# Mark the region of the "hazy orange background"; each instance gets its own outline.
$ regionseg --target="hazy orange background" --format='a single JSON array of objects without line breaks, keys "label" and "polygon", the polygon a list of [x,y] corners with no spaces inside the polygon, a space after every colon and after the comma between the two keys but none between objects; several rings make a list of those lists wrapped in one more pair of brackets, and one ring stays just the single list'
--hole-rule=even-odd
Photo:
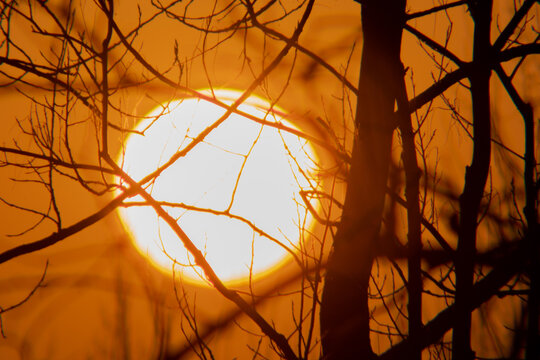
[{"label": "hazy orange background", "polygon": [[[0,306],[5,308],[23,299],[38,281],[48,260],[48,269],[43,287],[22,306],[1,316],[6,338],[0,340],[0,359],[124,358],[149,359],[158,355],[160,339],[166,338],[174,347],[181,346],[183,340],[180,329],[181,315],[171,279],[151,267],[133,248],[115,213],[87,229],[45,250],[20,257],[0,266]],[[347,77],[356,85],[361,51],[360,6],[351,0],[318,0],[300,43],[322,57],[342,72],[350,55]],[[342,86],[327,72],[299,54],[295,72],[279,105],[307,122],[318,117],[326,119],[342,134],[344,125],[350,128],[350,115],[343,121],[341,100]],[[162,18],[140,32],[136,45],[155,67],[165,69],[172,61],[174,39],[178,40],[180,53],[187,57],[197,53],[201,41],[200,34]],[[456,187],[461,190],[464,167],[468,160],[470,142],[461,138],[448,116],[439,111],[432,126],[438,126],[434,141],[441,146],[437,155],[440,168],[445,175],[451,174]],[[239,36],[208,56],[206,60],[213,86],[244,89],[252,78],[242,64],[244,38]],[[3,116],[0,122],[0,143],[8,147],[14,139],[23,147],[30,146],[28,138],[21,137],[16,120],[25,118],[31,109],[31,103],[12,88],[2,89],[0,100]],[[110,197],[96,198],[72,181],[58,180],[58,196],[63,207],[64,223],[69,225],[103,206]],[[51,233],[52,227],[44,227],[19,238],[6,235],[23,231],[37,219],[0,203],[0,252],[22,242],[33,241]],[[0,168],[1,197],[16,204],[31,206],[47,203],[47,195],[40,186],[10,181],[23,173],[22,169]],[[229,314],[236,309],[213,290],[186,285],[186,297],[196,300],[196,311],[203,326]],[[416,92],[420,92],[432,83],[430,60],[410,35],[404,34],[403,61],[414,76]],[[217,359],[247,358],[251,355],[243,332],[234,325],[211,337],[213,352]],[[176,95],[166,88],[149,86],[122,92],[123,107],[139,115],[146,113],[158,102],[170,100]],[[450,48],[467,61],[471,56],[472,21],[461,7],[450,11],[455,23]],[[290,299],[276,296],[261,304],[260,312],[286,333],[293,329]],[[283,45],[270,42],[263,55],[261,33],[246,40],[251,62],[259,69],[263,58],[273,58]],[[446,17],[440,15],[411,23],[442,42],[446,33]],[[137,9],[133,2],[123,1],[117,4],[115,16],[125,33],[136,25]],[[90,122],[77,131],[79,142],[73,149],[83,159],[92,159],[97,151],[91,147],[93,126]],[[499,122],[497,131],[515,151],[521,151],[521,122]],[[495,80],[493,98],[497,105],[495,115],[499,118],[518,118]],[[269,78],[268,87],[274,93],[285,84],[293,58],[291,54]],[[210,85],[198,60],[189,69],[189,86],[204,89]],[[269,277],[256,286],[262,291],[293,275],[286,269]],[[297,22],[297,14],[279,26],[279,31],[290,35]],[[431,1],[409,1],[411,11],[427,8]],[[465,114],[469,111],[469,99],[462,95],[460,105]],[[241,319],[242,327],[258,332],[249,320]],[[103,18],[98,16],[93,20],[96,28],[104,28]],[[515,314],[509,311],[506,318],[501,315],[501,323],[512,320]],[[39,45],[29,37],[27,44],[30,49]],[[351,135],[348,131],[346,148],[351,149]],[[266,349],[260,352],[272,358],[272,350]],[[377,352],[387,344],[373,344]],[[249,344],[256,348],[258,339],[252,338]],[[148,3],[142,2],[143,13],[148,10]],[[504,24],[508,18],[498,17],[497,21]],[[85,19],[90,19],[94,13],[84,13]],[[498,7],[511,6],[501,0]],[[461,149],[463,156],[457,156],[456,149]],[[134,119],[123,119],[127,124]],[[119,137],[115,146],[119,150]],[[283,293],[293,287],[285,287]]]}]

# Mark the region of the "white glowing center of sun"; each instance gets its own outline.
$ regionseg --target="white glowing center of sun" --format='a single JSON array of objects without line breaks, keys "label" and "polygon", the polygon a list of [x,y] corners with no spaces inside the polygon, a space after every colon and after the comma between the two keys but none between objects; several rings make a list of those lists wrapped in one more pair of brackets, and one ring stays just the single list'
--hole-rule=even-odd
[{"label": "white glowing center of sun", "polygon": [[[301,229],[309,229],[312,219],[299,192],[312,188],[315,180],[311,179],[316,158],[313,150],[306,140],[290,133],[252,120],[236,114],[232,114],[184,156],[180,158],[152,182],[145,185],[146,190],[176,219],[179,225],[202,252],[222,281],[245,281],[250,275],[256,277],[273,270],[290,257],[284,246],[296,253],[305,232]],[[205,129],[211,125],[225,113],[225,109],[204,100],[188,98],[156,108],[135,128],[139,131],[146,129],[144,135],[133,134],[128,137],[118,161],[129,175],[138,181],[165,163],[176,153],[183,150]],[[163,220],[158,217],[150,206],[141,204],[143,198],[135,197],[125,201],[139,204],[121,209],[121,219],[131,234],[135,245],[154,265],[166,272],[176,271],[185,279],[197,282],[204,278],[201,269],[195,266],[193,258],[184,247],[181,241]],[[270,104],[256,97],[251,97],[239,106],[239,110],[269,122],[280,123],[293,129],[291,124],[269,111]],[[230,104],[240,96],[239,92],[221,89],[214,94],[224,103]]]}]

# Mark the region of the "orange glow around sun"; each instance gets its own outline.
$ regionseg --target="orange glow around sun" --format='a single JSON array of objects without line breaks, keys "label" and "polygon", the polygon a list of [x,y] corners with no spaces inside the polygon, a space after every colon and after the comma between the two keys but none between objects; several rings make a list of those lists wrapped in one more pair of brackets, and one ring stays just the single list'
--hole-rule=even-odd
[{"label": "orange glow around sun", "polygon": [[[255,278],[274,270],[292,257],[285,248],[294,253],[305,234],[302,229],[310,229],[313,221],[299,192],[317,187],[314,169],[317,158],[312,146],[306,140],[288,132],[268,125],[274,123],[297,129],[277,114],[284,112],[274,107],[270,113],[270,103],[252,95],[237,109],[268,122],[265,125],[234,113],[209,134],[205,139],[163,172],[156,180],[146,185],[146,190],[177,220],[179,225],[203,253],[210,264],[224,282],[241,283],[251,276]],[[185,148],[193,139],[225,113],[225,109],[202,99],[186,98],[155,108],[137,125],[136,130],[144,131],[144,136],[134,133],[127,138],[118,162],[131,177],[138,181],[165,163],[177,152]],[[204,276],[178,238],[165,222],[157,217],[151,207],[140,204],[142,198],[137,197],[127,200],[133,204],[120,210],[120,216],[125,227],[131,235],[135,247],[160,270],[170,273],[174,270],[190,282],[203,283]],[[226,104],[232,104],[242,93],[231,90],[213,91],[217,99]]]}]

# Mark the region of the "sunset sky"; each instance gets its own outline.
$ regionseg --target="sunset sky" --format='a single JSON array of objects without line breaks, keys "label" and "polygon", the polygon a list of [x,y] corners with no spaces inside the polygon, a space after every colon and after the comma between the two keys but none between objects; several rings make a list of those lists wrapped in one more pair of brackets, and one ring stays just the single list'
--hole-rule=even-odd
[{"label": "sunset sky", "polygon": [[[158,359],[165,351],[177,355],[188,346],[182,331],[193,337],[194,317],[198,331],[216,330],[207,338],[216,359],[249,359],[256,350],[262,357],[277,358],[268,341],[260,336],[261,330],[246,316],[236,316],[239,308],[208,285],[155,266],[132,242],[135,231],[123,222],[117,209],[94,224],[52,246],[0,264],[0,307],[4,310],[23,301],[21,305],[1,315],[0,359],[128,359]],[[250,180],[260,187],[246,192],[248,198],[260,195],[259,205],[237,211],[280,241],[312,271],[315,262],[311,257],[298,255],[303,250],[324,263],[331,246],[332,227],[339,218],[346,188],[344,159],[351,153],[356,98],[336,76],[302,53],[291,51],[252,92],[289,122],[284,124],[304,134],[305,141],[292,134],[280,135],[273,127],[276,147],[261,156]],[[192,97],[184,90],[225,89],[236,91],[234,97],[246,90],[286,44],[257,30],[204,35],[202,31],[161,14],[140,29],[131,44],[146,61],[181,86],[175,89],[154,78],[122,44],[110,51],[110,65],[119,62],[110,73],[110,84],[119,88],[110,94],[110,123],[132,131],[140,122],[151,123],[151,115],[178,99]],[[21,166],[0,166],[0,252],[49,236],[59,230],[51,219],[40,220],[39,213],[61,214],[61,227],[68,227],[103,208],[122,191],[111,189],[98,196],[82,186],[71,169],[53,176],[55,203],[33,168]],[[56,121],[40,104],[52,104],[52,84],[33,76],[24,78],[38,86],[16,83],[1,88],[0,147],[39,152],[34,140],[51,132],[63,155],[81,163],[99,165],[100,122],[79,99],[69,111],[69,155],[64,127],[43,128],[44,121]],[[440,211],[434,221],[454,248],[458,238],[450,220],[456,211],[456,197],[462,189],[472,145],[462,126],[471,115],[471,100],[465,87],[455,86],[447,90],[448,103],[439,98],[415,115],[427,119],[421,133],[429,144],[422,166],[438,172],[428,190],[445,194],[429,205]],[[326,61],[356,87],[362,48],[360,5],[352,0],[317,0],[298,43]],[[201,200],[214,190],[218,196],[225,192],[219,185],[233,189],[236,177],[211,179],[220,165],[226,174],[230,153],[239,168],[257,142],[260,124],[255,128],[233,127],[226,141],[210,139],[206,145],[214,151],[174,175],[200,171],[200,179],[155,181],[155,192],[180,185],[183,192],[172,194],[164,190],[162,199],[225,211],[228,197],[209,204]],[[296,260],[289,256],[270,271],[231,285],[256,305],[261,315],[296,342],[294,312],[313,301],[300,290],[306,281]],[[63,53],[57,24],[38,2],[32,2],[35,19],[51,36],[36,33],[29,23],[16,14],[8,27],[2,14],[3,29],[10,29],[12,41],[40,64],[62,56],[76,58],[76,53]],[[473,24],[464,5],[444,12],[410,21],[410,25],[444,44],[452,21],[448,49],[465,61],[471,61]],[[505,327],[513,324],[520,314],[518,301],[495,301],[476,313],[474,341],[488,357],[500,354],[494,343],[508,344]],[[434,52],[405,31],[401,50],[410,99],[444,75],[429,57]],[[513,152],[523,154],[523,126],[517,112],[494,75],[492,83],[494,138]],[[108,22],[95,3],[76,0],[71,5],[76,14],[69,27],[100,51]],[[161,163],[203,131],[195,127],[210,124],[222,115],[194,113],[192,123],[174,124],[160,136],[182,133],[186,142],[168,143],[172,149],[154,148],[168,141],[159,138],[152,148]],[[502,195],[508,196],[510,169],[523,170],[518,157],[495,152],[489,185],[501,191],[493,200],[501,214],[510,214]],[[196,19],[224,6],[227,2],[195,1],[187,7],[188,20],[203,28],[226,27],[246,14],[241,4],[222,14],[216,23],[208,24]],[[296,1],[286,1],[260,16],[260,21],[276,19],[267,26],[291,37],[304,11]],[[114,18],[124,34],[130,34],[140,21],[147,21],[156,11],[148,1],[115,3]],[[515,84],[538,113],[540,103],[538,62],[526,60]],[[93,106],[101,107],[98,89],[84,87],[93,83],[90,73],[101,79],[100,67],[77,69],[81,77],[72,86],[94,94]],[[109,153],[131,174],[122,161],[127,133],[109,128]],[[514,12],[510,1],[497,1],[494,6],[493,39]],[[118,183],[117,178],[91,170],[80,170],[90,189],[104,190],[98,183]],[[201,239],[212,232],[224,236],[210,218],[224,215],[207,214],[191,226],[202,231]],[[446,298],[425,303],[424,320],[432,319],[445,305]],[[283,192],[264,190],[289,186],[271,179],[283,169],[295,171],[281,176],[300,186]],[[380,259],[373,276],[382,279],[387,275],[398,277],[386,259]],[[396,210],[394,230],[397,237],[406,236],[406,217]],[[50,1],[46,7],[64,21],[67,1]],[[491,248],[488,225],[479,230],[478,250]],[[28,157],[0,152],[0,165],[6,160],[28,165]],[[381,335],[371,342],[377,354],[389,348],[388,339]],[[242,251],[256,241],[253,229],[245,225]],[[129,166],[151,172],[159,165],[131,159]],[[432,1],[409,1],[408,13],[431,7]],[[230,233],[219,250],[227,260],[238,250],[229,249]],[[228,147],[227,140],[237,144],[249,135],[253,139],[242,147]],[[452,117],[452,105],[466,118],[461,124]],[[482,330],[483,317],[497,313],[490,326]],[[539,6],[535,6],[530,26],[538,27]],[[391,156],[399,164],[402,147],[396,145]],[[55,99],[61,119],[65,94]],[[21,71],[6,68],[0,63],[0,70],[14,77]],[[309,204],[298,192],[311,188]],[[41,180],[48,183],[49,170],[44,166]],[[26,59],[14,46],[12,57]],[[27,131],[40,128],[42,132],[33,138]],[[383,306],[373,310],[385,320]],[[209,119],[197,123],[197,116],[215,116]],[[173,217],[183,217],[183,211],[170,211]],[[180,15],[186,5],[179,4],[175,9]],[[383,287],[385,291],[393,286],[388,279]],[[267,112],[258,110],[257,116],[264,119]],[[154,216],[152,210],[137,219]],[[283,10],[293,11],[281,20]],[[521,204],[524,194],[519,193],[516,200]],[[285,157],[278,158],[271,154],[278,151]],[[517,61],[505,65],[508,72]],[[189,350],[185,358],[197,358]],[[448,71],[455,69],[444,59]],[[139,149],[143,158],[150,151]],[[200,160],[206,169],[196,169]],[[207,188],[194,190],[202,182]],[[113,34],[111,44],[120,40]],[[145,174],[134,176],[139,181]]]}]

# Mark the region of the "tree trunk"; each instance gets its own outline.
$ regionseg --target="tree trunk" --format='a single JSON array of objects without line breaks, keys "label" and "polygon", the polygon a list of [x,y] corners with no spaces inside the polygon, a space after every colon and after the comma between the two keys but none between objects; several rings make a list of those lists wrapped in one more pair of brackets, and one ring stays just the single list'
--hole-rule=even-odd
[{"label": "tree trunk", "polygon": [[474,280],[474,270],[476,251],[476,238],[478,222],[478,215],[490,166],[491,148],[490,102],[491,50],[490,40],[492,0],[472,1],[469,7],[474,22],[473,65],[474,69],[470,79],[471,87],[473,126],[473,155],[471,165],[466,168],[464,189],[460,197],[460,217],[459,222],[457,255],[455,264],[456,270],[456,294],[455,301],[457,312],[452,338],[452,359],[474,360],[475,355],[470,346],[471,327],[471,312],[467,311],[469,298],[473,288]]},{"label": "tree trunk", "polygon": [[400,56],[401,35],[404,22],[405,0],[393,1],[362,1],[362,25],[364,42],[361,64],[356,115],[356,129],[351,162],[348,178],[348,187],[341,221],[337,231],[327,269],[321,307],[321,333],[324,359],[368,359],[373,357],[370,340],[368,297],[368,287],[373,259],[379,251],[377,243],[384,205],[390,158],[393,131],[395,127],[394,107],[397,86],[402,75]]}]

